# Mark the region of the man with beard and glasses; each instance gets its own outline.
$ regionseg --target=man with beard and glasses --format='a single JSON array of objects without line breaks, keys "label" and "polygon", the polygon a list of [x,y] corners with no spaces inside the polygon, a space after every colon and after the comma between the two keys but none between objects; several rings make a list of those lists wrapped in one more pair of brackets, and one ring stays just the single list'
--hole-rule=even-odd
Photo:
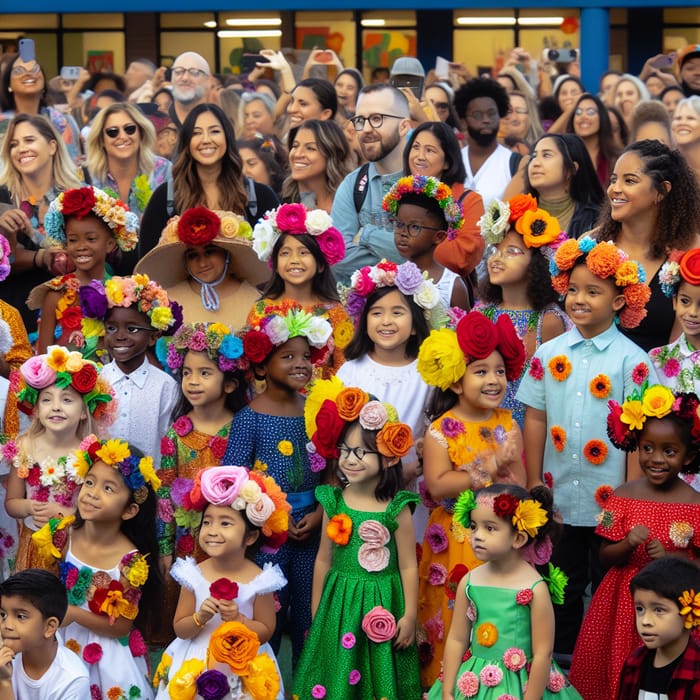
[{"label": "man with beard and glasses", "polygon": [[456,92],[454,102],[458,115],[465,123],[467,144],[461,151],[467,174],[464,184],[466,188],[473,190],[481,195],[485,204],[495,198],[501,198],[515,168],[511,164],[512,151],[497,143],[499,120],[507,115],[510,109],[508,96],[504,88],[495,80],[488,78],[477,78],[469,81]]},{"label": "man with beard and glasses", "polygon": [[206,101],[206,95],[211,73],[208,62],[200,54],[193,52],[186,52],[179,55],[173,63],[171,77],[173,102],[169,114],[173,123],[180,129],[188,114],[196,106]]},{"label": "man with beard and glasses", "polygon": [[403,261],[394,244],[394,233],[388,215],[382,208],[383,198],[402,175],[402,158],[407,136],[411,128],[409,104],[405,96],[396,88],[387,84],[371,84],[361,89],[357,101],[355,115],[351,120],[357,133],[361,151],[368,163],[347,175],[336,192],[331,213],[334,225],[342,232],[346,247],[344,260],[333,267],[337,281],[348,285],[351,273],[366,265],[373,265],[385,258],[399,263]]}]

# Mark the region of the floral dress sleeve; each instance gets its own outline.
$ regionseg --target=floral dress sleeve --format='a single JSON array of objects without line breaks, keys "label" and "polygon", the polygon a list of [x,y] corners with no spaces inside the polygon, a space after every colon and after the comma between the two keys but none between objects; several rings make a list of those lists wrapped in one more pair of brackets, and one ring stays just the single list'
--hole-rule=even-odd
[{"label": "floral dress sleeve", "polygon": [[316,499],[322,506],[327,516],[331,518],[338,513],[341,491],[338,487],[334,487],[329,485],[321,485],[316,487],[315,492]]},{"label": "floral dress sleeve", "polygon": [[412,492],[401,490],[396,494],[387,508],[386,513],[393,520],[395,520],[404,507],[408,506],[413,514],[415,508],[420,499],[418,495]]}]

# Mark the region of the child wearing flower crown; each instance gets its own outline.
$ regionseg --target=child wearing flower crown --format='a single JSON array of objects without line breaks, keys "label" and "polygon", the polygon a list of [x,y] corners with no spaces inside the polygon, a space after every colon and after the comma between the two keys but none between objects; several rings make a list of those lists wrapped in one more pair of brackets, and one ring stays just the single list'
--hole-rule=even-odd
[{"label": "child wearing flower crown", "polygon": [[30,309],[42,309],[36,350],[41,354],[55,342],[73,349],[82,349],[84,340],[81,325],[82,315],[78,300],[78,288],[94,280],[102,280],[110,276],[107,267],[107,259],[111,254],[118,255],[117,250],[128,252],[134,249],[138,242],[139,220],[120,200],[115,199],[96,187],[87,186],[60,193],[50,204],[44,222],[47,238],[52,244],[63,247],[75,266],[75,272],[54,278],[32,290],[27,301]]},{"label": "child wearing flower crown", "polygon": [[272,277],[262,289],[260,300],[255,303],[248,315],[247,324],[254,327],[266,316],[275,313],[282,313],[290,301],[297,303],[307,312],[328,319],[333,329],[333,353],[320,375],[325,378],[334,373],[344,361],[343,351],[352,336],[352,325],[338,295],[331,266],[344,259],[345,245],[342,234],[333,227],[331,217],[322,209],[307,211],[301,203],[282,204],[278,209],[266,213],[253,230],[253,248],[261,261],[268,262],[272,268]]},{"label": "child wearing flower crown", "polygon": [[[481,280],[478,303],[474,307],[493,321],[505,314],[510,318],[525,347],[527,362],[522,372],[526,372],[534,352],[542,343],[552,339],[571,327],[571,322],[557,303],[558,293],[550,286],[549,261],[556,249],[568,237],[560,229],[557,219],[538,208],[537,200],[529,195],[517,195],[507,202],[493,200],[478,223],[487,246],[486,253],[486,276]],[[508,384],[503,406],[511,411],[522,429],[526,407],[515,398],[520,382],[519,378]]]},{"label": "child wearing flower crown", "polygon": [[436,283],[445,308],[456,307],[466,310],[470,309],[469,294],[464,280],[451,270],[444,267],[435,260],[434,253],[438,244],[448,238],[453,240],[463,223],[461,206],[453,199],[451,189],[436,178],[419,175],[410,175],[399,179],[383,199],[383,210],[389,213],[394,232],[394,242],[401,257],[414,263]]},{"label": "child wearing flower crown", "polygon": [[[193,479],[182,479],[182,489],[188,488],[188,509],[191,514],[201,514],[198,543],[209,558],[199,564],[191,557],[177,560],[171,570],[172,577],[182,586],[173,624],[177,637],[165,651],[154,678],[158,699],[181,697],[250,697],[283,700],[285,696],[275,657],[268,642],[274,631],[276,622],[273,594],[287,583],[278,565],[267,564],[262,569],[254,563],[254,555],[260,546],[278,547],[286,539],[288,506],[285,495],[271,476],[237,466],[217,466],[200,470]],[[205,688],[221,690],[216,694],[205,692]]]},{"label": "child wearing flower crown", "polygon": [[271,641],[273,649],[278,652],[282,629],[289,611],[294,665],[297,661],[311,622],[311,587],[314,561],[317,553],[322,513],[313,493],[326,463],[307,451],[307,439],[303,416],[304,396],[301,392],[311,380],[313,364],[326,361],[332,331],[330,323],[322,317],[311,315],[296,306],[281,315],[273,314],[263,318],[260,324],[246,331],[243,340],[245,356],[258,376],[263,376],[266,382],[265,390],[238,412],[234,418],[224,459],[225,464],[242,464],[271,475],[285,492],[292,509],[289,519],[289,539],[278,551],[269,554],[264,547],[255,560],[260,565],[270,562],[280,565],[289,584],[279,594],[281,606],[276,632]]},{"label": "child wearing flower crown", "polygon": [[32,535],[52,518],[72,515],[75,511],[81,480],[76,470],[76,459],[73,453],[84,438],[92,433],[97,425],[106,426],[114,420],[113,390],[107,381],[99,377],[96,365],[82,358],[79,352],[69,352],[61,346],[51,346],[47,354],[36,356],[26,361],[19,370],[23,386],[18,387],[17,400],[21,410],[31,415],[31,426],[14,441],[7,442],[2,449],[4,458],[12,464],[5,500],[5,507],[9,515],[22,521],[20,528],[20,540],[15,569],[19,571],[43,565],[32,542]]},{"label": "child wearing flower crown", "polygon": [[666,698],[676,700],[700,697],[700,646],[693,632],[700,624],[700,571],[695,564],[675,557],[665,557],[650,563],[631,580],[630,589],[634,602],[636,629],[644,644],[629,655],[622,670],[617,700],[632,698]]},{"label": "child wearing flower crown", "polygon": [[428,408],[427,414],[433,421],[425,436],[424,453],[424,471],[427,501],[433,506],[425,533],[419,569],[419,597],[418,618],[420,629],[421,673],[423,687],[430,687],[438,676],[443,655],[444,641],[453,613],[454,585],[463,575],[465,565],[470,570],[481,562],[471,549],[465,528],[453,525],[454,500],[466,489],[477,489],[494,481],[524,484],[526,479],[522,455],[522,435],[510,412],[500,407],[508,382],[520,376],[525,359],[525,351],[508,316],[501,316],[495,324],[479,312],[471,311],[458,321],[455,330],[447,327],[432,333],[421,345],[418,357],[418,370],[427,384],[438,388]]},{"label": "child wearing flower crown", "polygon": [[634,603],[628,587],[632,577],[649,562],[668,555],[696,560],[700,552],[700,495],[677,476],[699,471],[700,463],[700,419],[696,412],[700,402],[695,394],[675,394],[667,387],[644,383],[621,404],[609,401],[608,428],[610,439],[617,448],[627,451],[639,450],[639,461],[644,477],[621,485],[613,491],[610,486],[601,486],[595,494],[602,511],[596,531],[604,540],[600,550],[601,563],[609,569],[592,598],[577,639],[569,678],[587,700],[606,700],[616,694],[624,661],[640,642],[634,624]]},{"label": "child wearing flower crown", "polygon": [[77,653],[88,665],[92,699],[109,700],[116,698],[154,698],[147,675],[146,648],[142,633],[148,638],[150,630],[159,613],[159,580],[157,567],[150,566],[157,552],[155,528],[156,490],[160,485],[153,466],[153,460],[118,439],[101,441],[91,434],[81,444],[75,455],[75,472],[81,483],[75,516],[51,519],[33,538],[41,556],[57,565],[60,577],[67,589],[69,606],[63,622],[63,638],[67,647]]},{"label": "child wearing flower crown", "polygon": [[553,524],[553,506],[551,492],[540,485],[530,492],[514,484],[493,484],[474,493],[470,489],[461,494],[454,505],[454,521],[469,534],[474,552],[484,564],[469,572],[464,566],[460,577],[451,580],[454,613],[445,644],[442,677],[428,693],[428,700],[446,700],[519,698],[533,700],[559,698],[582,699],[552,659],[554,632],[553,603],[562,603],[566,577],[550,564],[548,576],[542,576],[529,561],[528,551],[547,546]]},{"label": "child wearing flower crown", "polygon": [[[318,486],[315,493],[324,510],[322,539],[314,569],[312,607],[314,618],[295,677],[294,695],[300,698],[321,698],[415,700],[421,696],[415,633],[418,582],[411,511],[419,497],[402,489],[402,460],[413,442],[410,427],[398,421],[396,409],[358,388],[345,387],[338,380],[315,383],[308,396],[305,418],[315,454],[336,467],[344,486]],[[330,653],[334,664],[318,663]]]},{"label": "child wearing flower crown", "polygon": [[595,527],[598,510],[594,496],[596,489],[603,484],[620,485],[626,477],[626,454],[614,448],[606,433],[605,409],[609,400],[621,401],[646,379],[655,382],[655,372],[646,354],[618,330],[617,321],[624,328],[635,328],[646,314],[645,306],[650,297],[643,268],[610,242],[597,242],[589,237],[568,240],[560,245],[551,262],[552,285],[565,299],[565,309],[575,328],[539,346],[515,397],[527,406],[524,427],[526,463],[529,487],[542,483],[544,468],[551,474],[555,502],[563,517],[564,532],[551,560],[568,574],[569,586],[565,603],[557,608],[555,650],[564,662],[572,653],[583,615],[583,594],[589,583],[595,588],[602,578]]}]

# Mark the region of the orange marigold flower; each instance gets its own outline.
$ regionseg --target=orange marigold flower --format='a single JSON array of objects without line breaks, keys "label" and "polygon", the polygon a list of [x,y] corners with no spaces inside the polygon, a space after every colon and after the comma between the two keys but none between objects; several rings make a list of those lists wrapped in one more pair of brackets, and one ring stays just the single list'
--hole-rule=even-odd
[{"label": "orange marigold flower", "polygon": [[555,262],[560,271],[570,270],[576,261],[583,253],[579,248],[578,241],[575,239],[568,239],[562,243],[557,250],[554,257]]},{"label": "orange marigold flower", "polygon": [[602,279],[614,276],[621,263],[620,256],[618,249],[613,242],[599,242],[588,254],[586,261],[587,267],[593,274]]},{"label": "orange marigold flower", "polygon": [[330,521],[325,532],[328,536],[335,544],[343,546],[348,544],[352,530],[352,519],[346,514],[342,513],[334,516]]},{"label": "orange marigold flower", "polygon": [[643,283],[637,283],[624,288],[623,293],[627,305],[631,307],[639,309],[646,306],[651,296],[651,291],[648,285]]},{"label": "orange marigold flower", "polygon": [[548,364],[548,367],[553,377],[558,381],[565,381],[572,371],[571,363],[565,355],[559,355],[552,358]]},{"label": "orange marigold flower", "polygon": [[65,642],[65,647],[77,654],[80,654],[81,649],[81,645],[75,639],[71,638]]},{"label": "orange marigold flower", "polygon": [[559,295],[564,296],[567,294],[570,280],[570,272],[561,272],[551,278],[551,284],[553,288]]},{"label": "orange marigold flower", "polygon": [[627,260],[619,266],[615,273],[615,282],[618,287],[625,287],[629,285],[639,283],[639,278],[637,264],[631,260]]},{"label": "orange marigold flower", "polygon": [[605,399],[609,394],[611,390],[611,383],[609,377],[604,374],[599,374],[593,378],[589,384],[589,390],[596,398]]},{"label": "orange marigold flower", "polygon": [[565,430],[559,426],[553,426],[550,431],[551,436],[553,444],[556,450],[560,452],[564,450],[566,443],[567,436]]},{"label": "orange marigold flower", "polygon": [[586,459],[591,463],[595,465],[599,465],[603,463],[607,457],[608,449],[607,445],[602,440],[593,439],[586,443],[583,449],[583,453]]},{"label": "orange marigold flower", "polygon": [[613,494],[613,489],[611,485],[604,484],[599,486],[594,495],[597,504],[602,508],[604,508],[611,495]]},{"label": "orange marigold flower", "polygon": [[498,639],[498,629],[491,623],[487,622],[480,625],[477,629],[477,639],[479,644],[485,647],[490,647],[494,645]]},{"label": "orange marigold flower", "polygon": [[523,240],[527,247],[533,248],[538,248],[555,240],[561,231],[561,228],[557,219],[549,215],[545,210],[539,209],[534,211],[530,210],[524,212],[522,216],[516,221],[515,226],[516,231],[523,235]]},{"label": "orange marigold flower", "polygon": [[115,686],[108,689],[107,696],[108,700],[119,700],[123,695],[123,690],[119,687]]}]

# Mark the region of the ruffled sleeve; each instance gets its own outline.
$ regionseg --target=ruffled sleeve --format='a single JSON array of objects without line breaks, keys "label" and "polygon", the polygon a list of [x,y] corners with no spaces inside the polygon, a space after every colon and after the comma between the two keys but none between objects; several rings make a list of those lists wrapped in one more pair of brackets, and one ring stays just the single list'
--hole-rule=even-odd
[{"label": "ruffled sleeve", "polygon": [[176,559],[170,570],[170,574],[173,579],[182,586],[186,588],[194,593],[199,585],[205,580],[195,561],[192,557],[181,558]]},{"label": "ruffled sleeve", "polygon": [[287,584],[287,580],[279,566],[268,562],[263,567],[262,572],[251,581],[248,585],[253,586],[257,595],[262,595],[274,592],[280,590]]},{"label": "ruffled sleeve", "polygon": [[315,492],[315,496],[317,500],[322,506],[329,518],[331,518],[338,513],[339,503],[341,492],[339,488],[328,485],[321,485],[316,487]]},{"label": "ruffled sleeve", "polygon": [[624,503],[630,499],[616,497],[613,493],[605,503],[605,507],[597,517],[599,525],[596,528],[596,533],[604,538],[613,542],[618,542],[624,539],[628,533],[628,529],[626,523]]},{"label": "ruffled sleeve", "polygon": [[386,511],[387,516],[394,520],[396,519],[403,508],[409,506],[412,514],[419,500],[419,496],[412,492],[401,490],[394,497],[387,508]]}]

